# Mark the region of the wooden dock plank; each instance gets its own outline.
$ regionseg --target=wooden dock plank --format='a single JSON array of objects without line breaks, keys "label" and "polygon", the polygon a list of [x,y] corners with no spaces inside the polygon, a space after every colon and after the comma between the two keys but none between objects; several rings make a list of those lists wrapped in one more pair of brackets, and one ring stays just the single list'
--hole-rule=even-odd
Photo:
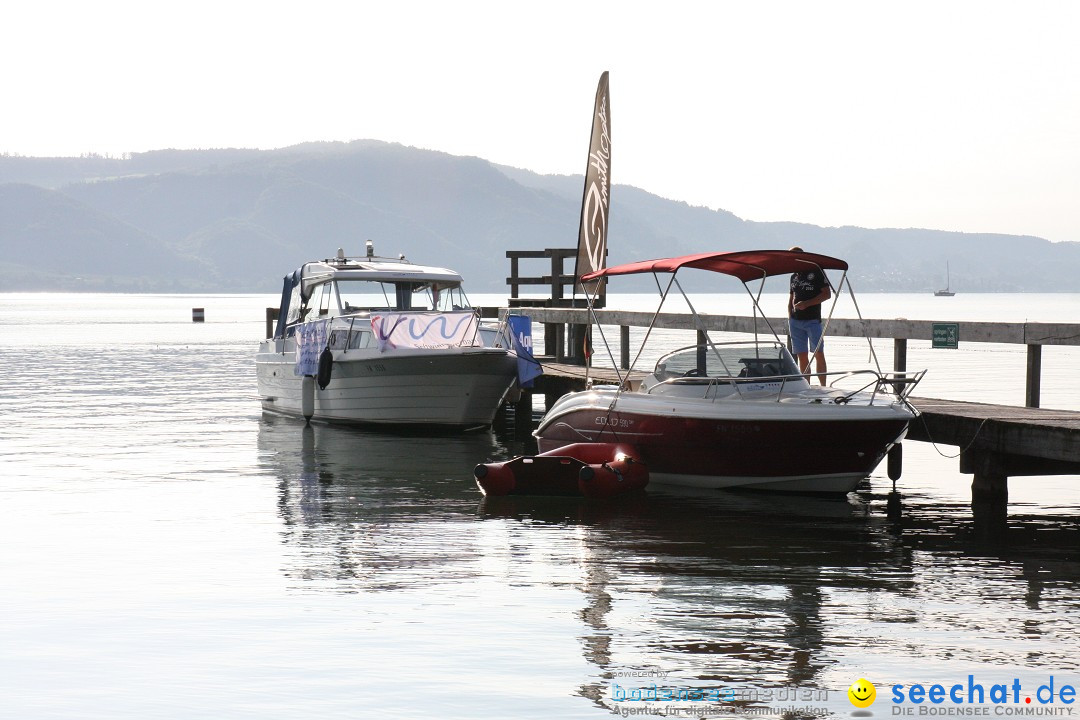
[{"label": "wooden dock plank", "polygon": [[[538,357],[543,366],[545,375],[553,377],[569,379],[579,379],[583,385],[579,389],[583,389],[586,372],[585,366],[562,363],[557,363],[547,357]],[[619,375],[612,367],[606,367],[594,366],[588,370],[588,375],[596,381],[615,384],[619,382]],[[635,370],[629,374],[632,380],[639,380],[649,373]],[[623,371],[624,376],[628,371]]]},{"label": "wooden dock plank", "polygon": [[[956,446],[967,452],[991,453],[1052,461],[1058,463],[1075,464],[1080,470],[1080,412],[998,405],[931,398],[912,398],[912,404],[922,412],[922,416],[910,425],[908,439]],[[1015,474],[1021,474],[1022,463],[1017,463]]]},{"label": "wooden dock plank", "polygon": [[[686,313],[663,312],[655,316],[650,312],[614,310],[596,310],[591,315],[587,309],[535,307],[515,307],[514,312],[530,316],[536,323],[589,324],[594,318],[602,324],[609,325],[694,330],[704,328],[710,331],[753,333],[767,333],[771,326],[781,334],[786,333],[787,319],[782,317],[719,315],[700,313],[697,319]],[[957,321],[960,341],[1034,345],[1080,345],[1080,323],[1020,323]],[[935,320],[830,318],[826,334],[833,336],[887,338],[931,341]]]}]

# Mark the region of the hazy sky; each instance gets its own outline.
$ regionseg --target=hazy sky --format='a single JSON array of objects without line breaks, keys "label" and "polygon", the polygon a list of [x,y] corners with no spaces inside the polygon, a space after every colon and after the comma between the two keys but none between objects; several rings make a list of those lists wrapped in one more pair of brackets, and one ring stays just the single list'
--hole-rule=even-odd
[{"label": "hazy sky", "polygon": [[1080,1],[784,2],[588,2],[476,2],[471,0],[344,2],[35,0],[4,3],[0,53],[0,153],[45,156],[135,152],[168,147],[280,147],[305,141],[372,138],[491,160],[544,173],[583,173],[596,83],[603,69],[611,72],[613,181],[756,220],[793,220],[829,226],[913,227],[1036,235],[1053,240],[1080,241]]}]

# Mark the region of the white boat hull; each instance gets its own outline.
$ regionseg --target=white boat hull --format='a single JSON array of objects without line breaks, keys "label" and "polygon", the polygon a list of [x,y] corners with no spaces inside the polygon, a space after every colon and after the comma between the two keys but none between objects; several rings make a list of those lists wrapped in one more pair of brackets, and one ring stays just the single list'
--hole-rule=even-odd
[{"label": "white boat hull", "polygon": [[867,473],[858,473],[819,475],[793,476],[778,478],[766,478],[747,476],[696,475],[673,473],[650,473],[650,481],[659,484],[708,490],[737,488],[778,492],[843,494],[853,491],[867,477]]},{"label": "white boat hull", "polygon": [[[477,347],[441,350],[403,349],[385,353],[374,351],[335,351],[331,380],[324,389],[314,386],[313,420],[317,421],[423,429],[470,429],[490,425],[516,380],[516,358],[502,349]],[[258,389],[264,410],[303,417],[303,377],[295,375],[295,353],[292,341],[285,341],[286,352],[274,352],[272,343],[265,343],[256,358]]]}]

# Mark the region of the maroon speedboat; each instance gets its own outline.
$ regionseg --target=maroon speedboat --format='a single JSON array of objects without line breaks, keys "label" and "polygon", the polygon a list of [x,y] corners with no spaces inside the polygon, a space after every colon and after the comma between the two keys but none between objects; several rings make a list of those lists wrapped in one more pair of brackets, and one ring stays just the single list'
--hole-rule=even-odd
[{"label": "maroon speedboat", "polygon": [[[708,342],[672,352],[658,360],[654,370],[632,391],[625,382],[617,386],[598,386],[560,398],[545,415],[535,433],[540,451],[549,452],[568,444],[588,442],[629,442],[640,450],[653,482],[707,488],[746,487],[783,491],[845,493],[854,489],[904,436],[917,412],[906,397],[925,373],[885,373],[877,369],[827,374],[828,386],[810,385],[775,330],[769,340],[723,343]],[[581,281],[634,273],[670,273],[671,278],[661,296],[661,308],[680,268],[695,268],[735,276],[749,289],[749,282],[813,268],[844,272],[838,287],[845,286],[847,265],[843,260],[810,253],[785,250],[703,254],[635,263],[604,269],[583,276]],[[749,292],[757,313],[761,311],[754,291]]]}]

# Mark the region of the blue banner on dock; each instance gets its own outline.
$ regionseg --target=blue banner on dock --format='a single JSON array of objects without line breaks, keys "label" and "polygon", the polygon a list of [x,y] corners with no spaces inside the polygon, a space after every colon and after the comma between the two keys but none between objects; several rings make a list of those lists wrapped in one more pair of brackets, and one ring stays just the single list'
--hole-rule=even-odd
[{"label": "blue banner on dock", "polygon": [[513,348],[518,357],[518,378],[520,387],[530,389],[533,385],[533,380],[542,374],[542,369],[539,363],[533,358],[532,347],[532,321],[528,316],[511,315],[507,318],[513,341]]}]

